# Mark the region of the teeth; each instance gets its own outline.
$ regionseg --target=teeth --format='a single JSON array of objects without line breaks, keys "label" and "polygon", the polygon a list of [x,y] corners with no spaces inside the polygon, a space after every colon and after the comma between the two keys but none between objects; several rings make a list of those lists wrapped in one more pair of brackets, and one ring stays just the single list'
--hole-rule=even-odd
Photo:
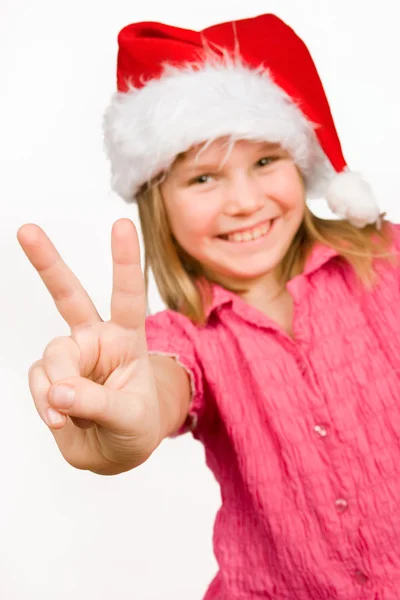
[{"label": "teeth", "polygon": [[271,223],[270,222],[266,225],[260,226],[248,231],[230,234],[225,238],[229,241],[234,242],[242,242],[251,241],[256,239],[267,234],[270,228]]}]

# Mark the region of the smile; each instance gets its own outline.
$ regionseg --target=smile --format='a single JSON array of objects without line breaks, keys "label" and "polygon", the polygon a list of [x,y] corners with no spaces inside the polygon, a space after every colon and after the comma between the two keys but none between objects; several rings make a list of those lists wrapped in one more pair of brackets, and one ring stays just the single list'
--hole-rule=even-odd
[{"label": "smile", "polygon": [[253,241],[259,238],[264,237],[268,234],[275,220],[276,219],[272,219],[245,231],[235,232],[225,235],[218,236],[222,239],[229,242],[239,243],[243,243]]}]

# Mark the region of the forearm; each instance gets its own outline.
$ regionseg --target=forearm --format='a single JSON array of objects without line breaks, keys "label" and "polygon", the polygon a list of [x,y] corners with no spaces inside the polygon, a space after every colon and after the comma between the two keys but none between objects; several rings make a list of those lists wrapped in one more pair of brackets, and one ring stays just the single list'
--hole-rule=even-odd
[{"label": "forearm", "polygon": [[185,422],[187,417],[191,395],[191,390],[189,377],[186,371],[176,362],[174,358],[167,358],[163,356],[152,356],[151,360],[155,376],[158,395],[160,415],[160,442],[167,437],[177,432]]}]

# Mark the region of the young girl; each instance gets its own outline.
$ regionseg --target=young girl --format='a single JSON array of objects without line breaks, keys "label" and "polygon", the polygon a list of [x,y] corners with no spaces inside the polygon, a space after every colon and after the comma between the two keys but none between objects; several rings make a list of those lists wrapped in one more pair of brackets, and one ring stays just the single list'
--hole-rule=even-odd
[{"label": "young girl", "polygon": [[[119,35],[118,90],[105,117],[105,137],[113,174],[113,188],[128,201],[137,200],[144,239],[146,276],[150,268],[168,309],[146,318],[145,283],[141,273],[137,235],[131,220],[115,222],[112,233],[113,287],[110,322],[103,322],[88,296],[40,227],[27,224],[18,231],[19,242],[51,293],[63,318],[71,326],[71,336],[53,339],[29,372],[30,388],[39,413],[50,428],[65,459],[75,467],[103,474],[121,473],[144,463],[164,438],[190,430],[205,446],[207,463],[221,486],[222,504],[215,523],[214,547],[220,570],[206,594],[207,600],[291,599],[392,600],[400,596],[400,270],[397,264],[400,228],[384,220],[368,185],[347,167],[321,82],[306,47],[293,31],[274,15],[264,15],[195,32],[153,23],[126,26]],[[306,197],[324,196],[339,219],[322,220],[309,212]]]}]

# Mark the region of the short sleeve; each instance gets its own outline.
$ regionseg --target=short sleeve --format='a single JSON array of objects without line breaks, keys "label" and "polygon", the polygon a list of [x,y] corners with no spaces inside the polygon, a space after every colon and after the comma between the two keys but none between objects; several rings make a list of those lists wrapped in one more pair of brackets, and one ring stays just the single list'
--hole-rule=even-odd
[{"label": "short sleeve", "polygon": [[165,310],[153,315],[146,317],[146,333],[147,345],[149,354],[155,354],[173,357],[187,372],[190,378],[192,395],[187,418],[185,423],[172,437],[191,431],[196,438],[198,433],[203,424],[206,417],[206,404],[204,398],[204,376],[195,342],[196,335],[199,331],[196,327],[188,318],[181,314],[170,310]]}]

